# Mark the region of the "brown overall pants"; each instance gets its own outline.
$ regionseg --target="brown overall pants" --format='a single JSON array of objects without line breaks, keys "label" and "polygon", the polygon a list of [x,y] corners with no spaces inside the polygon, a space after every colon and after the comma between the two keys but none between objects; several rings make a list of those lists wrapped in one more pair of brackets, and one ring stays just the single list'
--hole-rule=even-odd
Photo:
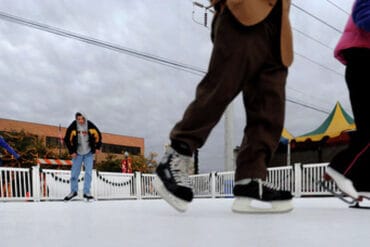
[{"label": "brown overall pants", "polygon": [[285,88],[287,73],[287,68],[281,63],[279,36],[280,38],[281,4],[276,6],[264,21],[256,25],[248,27],[244,26],[238,22],[227,8],[220,13],[214,23],[214,45],[208,71],[197,87],[194,101],[189,105],[184,114],[182,120],[175,125],[170,134],[170,140],[186,143],[193,152],[204,144],[211,131],[221,118],[227,106],[238,94],[242,91],[247,120],[244,135],[236,163],[235,181],[247,178],[260,178],[265,179],[267,174],[266,167],[277,147],[284,126],[285,108]]}]

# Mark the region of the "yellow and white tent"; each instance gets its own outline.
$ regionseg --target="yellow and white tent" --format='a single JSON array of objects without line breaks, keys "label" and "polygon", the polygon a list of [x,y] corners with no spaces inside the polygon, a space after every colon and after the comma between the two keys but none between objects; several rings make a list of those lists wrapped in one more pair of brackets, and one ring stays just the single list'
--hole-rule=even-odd
[{"label": "yellow and white tent", "polygon": [[292,140],[297,143],[301,142],[305,142],[309,141],[316,142],[324,140],[328,140],[328,142],[335,142],[335,140],[340,140],[346,132],[355,130],[355,125],[354,120],[342,107],[338,101],[335,106],[329,115],[321,125],[316,129],[303,135],[296,137]]}]

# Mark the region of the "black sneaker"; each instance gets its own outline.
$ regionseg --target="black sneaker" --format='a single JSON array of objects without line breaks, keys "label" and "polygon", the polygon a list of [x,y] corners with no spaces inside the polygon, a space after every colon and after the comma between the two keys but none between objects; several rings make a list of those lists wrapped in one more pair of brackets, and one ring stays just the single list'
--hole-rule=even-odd
[{"label": "black sneaker", "polygon": [[186,211],[188,204],[192,201],[193,197],[193,192],[191,187],[189,178],[188,171],[192,163],[192,158],[189,156],[182,155],[175,151],[172,147],[168,147],[159,165],[156,170],[157,175],[154,181],[154,187],[161,197],[165,200],[176,209],[181,212]]},{"label": "black sneaker", "polygon": [[64,199],[64,201],[69,201],[75,197],[77,196],[77,192],[70,192]]},{"label": "black sneaker", "polygon": [[277,189],[270,185],[260,179],[252,179],[249,183],[241,185],[237,184],[234,186],[233,191],[235,198],[232,208],[233,212],[246,213],[270,213],[287,212],[293,210],[292,200],[292,196],[291,192]]},{"label": "black sneaker", "polygon": [[84,194],[83,197],[86,201],[90,201],[94,200],[94,197],[90,194]]}]

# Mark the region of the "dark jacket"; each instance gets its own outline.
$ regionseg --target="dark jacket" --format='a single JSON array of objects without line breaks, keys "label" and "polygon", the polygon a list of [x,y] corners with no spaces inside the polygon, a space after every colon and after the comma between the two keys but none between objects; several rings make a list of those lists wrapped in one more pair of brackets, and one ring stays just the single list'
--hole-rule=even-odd
[{"label": "dark jacket", "polygon": [[[76,153],[77,152],[78,144],[77,125],[77,121],[75,119],[70,125],[67,130],[64,139],[64,141],[67,147],[70,154]],[[99,130],[91,121],[87,120],[89,143],[91,150],[92,153],[95,153],[96,149],[100,149],[102,145],[102,138],[101,134]]]}]

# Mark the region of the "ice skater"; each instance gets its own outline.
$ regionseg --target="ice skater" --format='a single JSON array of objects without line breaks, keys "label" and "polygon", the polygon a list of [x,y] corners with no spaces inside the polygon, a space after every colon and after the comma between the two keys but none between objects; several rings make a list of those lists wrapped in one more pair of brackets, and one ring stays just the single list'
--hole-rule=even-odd
[{"label": "ice skater", "polygon": [[[2,147],[3,148],[17,160],[19,160],[20,156],[5,140],[0,134],[0,147]],[[1,166],[3,164],[1,163],[0,163]]]},{"label": "ice skater", "polygon": [[[189,203],[193,200],[193,192],[189,181],[188,170],[192,163],[192,156],[196,150],[204,145],[211,131],[220,119],[229,103],[241,92],[243,97],[247,120],[241,147],[236,160],[235,183],[233,190],[235,197],[232,208],[234,212],[286,212],[293,209],[291,192],[272,187],[266,182],[267,166],[277,148],[284,124],[285,108],[285,88],[288,69],[293,59],[292,35],[289,18],[290,0],[229,0],[225,1],[212,0],[216,13],[213,20],[212,29],[213,50],[210,60],[208,71],[197,87],[195,98],[185,110],[182,120],[177,123],[170,132],[170,145],[165,152],[156,171],[157,176],[154,183],[156,190],[167,202],[180,211],[186,211]],[[254,200],[265,202],[270,206],[259,208],[251,205]]]},{"label": "ice skater", "polygon": [[344,31],[335,49],[334,54],[337,59],[346,66],[345,74],[345,78],[349,93],[351,105],[356,126],[356,131],[351,133],[349,146],[334,157],[330,163],[326,171],[326,180],[333,179],[341,191],[355,200],[359,201],[364,197],[370,199],[370,106],[368,86],[370,82],[370,76],[369,72],[370,64],[370,0],[358,0],[354,2],[351,15],[348,20]]},{"label": "ice skater", "polygon": [[87,120],[86,116],[78,111],[75,115],[75,120],[71,123],[66,132],[64,139],[64,141],[72,158],[71,179],[70,177],[71,191],[64,199],[67,202],[78,195],[78,180],[81,169],[82,163],[84,164],[85,172],[83,194],[84,199],[89,200],[94,199],[90,192],[92,177],[92,172],[94,159],[94,155],[100,152],[100,149],[102,145],[102,137],[98,128],[89,120]]}]

